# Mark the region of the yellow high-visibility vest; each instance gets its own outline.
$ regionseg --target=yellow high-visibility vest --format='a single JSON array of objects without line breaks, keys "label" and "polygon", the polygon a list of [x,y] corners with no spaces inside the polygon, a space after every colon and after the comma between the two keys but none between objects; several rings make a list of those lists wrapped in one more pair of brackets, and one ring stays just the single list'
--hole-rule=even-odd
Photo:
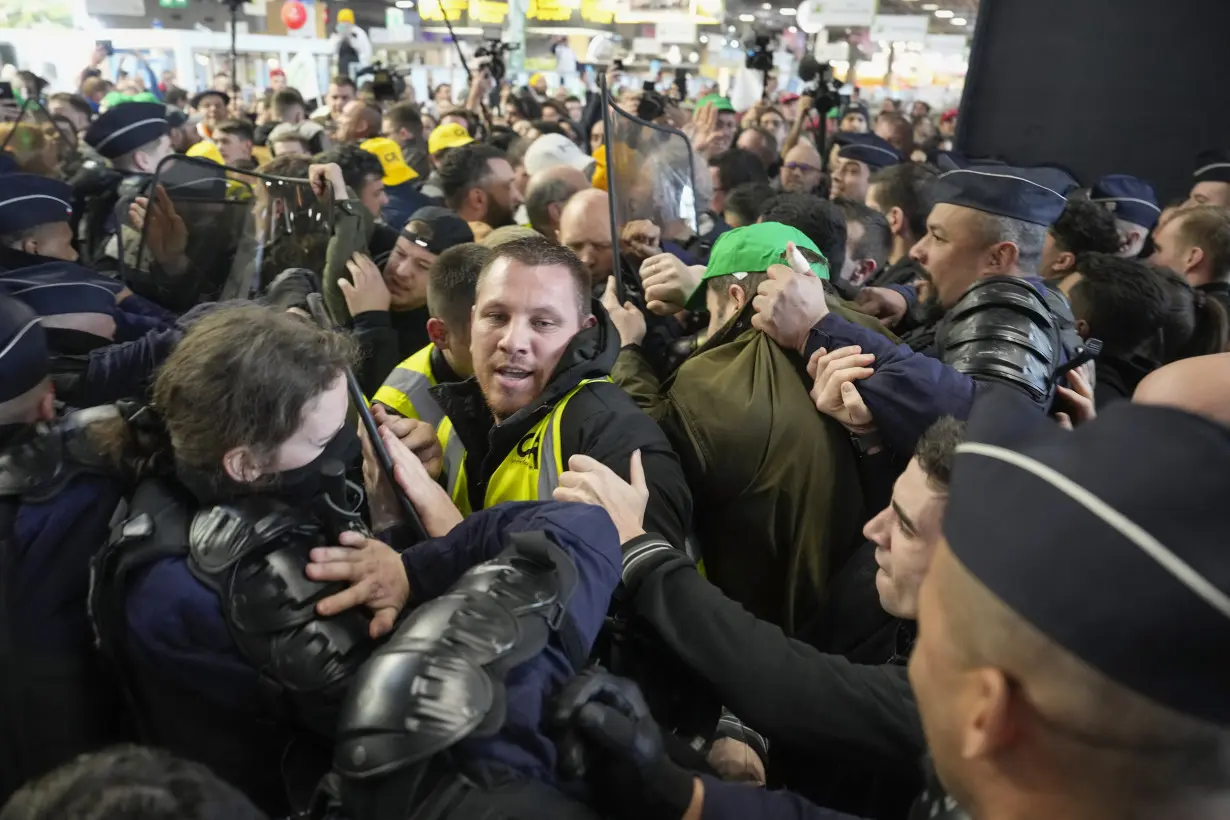
[{"label": "yellow high-visibility vest", "polygon": [[385,405],[406,418],[423,420],[438,428],[444,417],[443,410],[430,394],[429,389],[438,383],[431,366],[431,355],[434,345],[429,344],[398,365],[375,394],[372,400]]},{"label": "yellow high-visibility vest", "polygon": [[[565,408],[572,397],[589,384],[610,381],[609,377],[584,380],[562,398],[512,449],[495,471],[487,485],[482,509],[486,509],[506,501],[550,500],[565,468],[560,444],[562,420]],[[437,434],[444,451],[444,467],[447,489],[458,509],[465,515],[474,512],[469,500],[465,468],[466,451],[450,420],[446,416],[437,428]]]}]

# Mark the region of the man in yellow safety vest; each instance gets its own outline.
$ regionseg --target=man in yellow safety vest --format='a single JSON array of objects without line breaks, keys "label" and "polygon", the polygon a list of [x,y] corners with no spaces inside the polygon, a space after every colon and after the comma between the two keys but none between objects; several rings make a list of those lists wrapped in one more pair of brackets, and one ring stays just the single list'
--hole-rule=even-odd
[{"label": "man in yellow safety vest", "polygon": [[691,520],[691,498],[680,464],[661,429],[607,376],[620,350],[619,335],[599,303],[592,299],[589,278],[572,251],[536,236],[512,241],[497,248],[479,276],[470,330],[474,378],[461,382],[441,383],[430,390],[445,415],[438,428],[448,494],[462,515],[507,501],[550,500],[572,455],[588,455],[628,480],[632,454],[639,449],[649,492],[646,527],[664,536],[672,545],[683,546]]}]

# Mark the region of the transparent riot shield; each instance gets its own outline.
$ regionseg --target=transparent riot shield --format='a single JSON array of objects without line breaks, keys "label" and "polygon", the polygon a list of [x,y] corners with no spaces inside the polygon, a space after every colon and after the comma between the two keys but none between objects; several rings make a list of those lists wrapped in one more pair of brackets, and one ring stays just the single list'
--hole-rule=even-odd
[{"label": "transparent riot shield", "polygon": [[647,220],[659,229],[661,241],[684,241],[697,231],[698,219],[694,157],[690,141],[683,133],[665,125],[640,119],[613,103],[607,106],[606,147],[608,186],[612,210],[613,248],[624,248],[641,233],[636,223]]},{"label": "transparent riot shield", "polygon": [[307,181],[274,177],[224,167],[205,159],[174,155],[162,161],[144,196],[121,202],[117,210],[124,243],[122,274],[133,290],[181,312],[207,300],[249,298],[259,293],[283,268],[302,267],[321,273],[331,225],[328,205],[316,199]]},{"label": "transparent riot shield", "polygon": [[80,165],[77,136],[70,122],[53,117],[37,100],[28,100],[18,107],[13,102],[0,113],[0,119],[4,122],[2,143],[0,149],[12,153],[20,166],[30,172],[62,179],[70,179]]}]

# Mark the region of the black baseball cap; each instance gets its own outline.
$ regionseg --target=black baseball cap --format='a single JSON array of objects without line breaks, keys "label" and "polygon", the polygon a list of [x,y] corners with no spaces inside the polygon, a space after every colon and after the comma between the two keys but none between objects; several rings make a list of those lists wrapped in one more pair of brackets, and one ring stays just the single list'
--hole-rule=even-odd
[{"label": "black baseball cap", "polygon": [[450,209],[438,206],[426,206],[414,212],[400,235],[418,244],[431,253],[438,254],[455,245],[474,242],[474,235],[467,222]]}]

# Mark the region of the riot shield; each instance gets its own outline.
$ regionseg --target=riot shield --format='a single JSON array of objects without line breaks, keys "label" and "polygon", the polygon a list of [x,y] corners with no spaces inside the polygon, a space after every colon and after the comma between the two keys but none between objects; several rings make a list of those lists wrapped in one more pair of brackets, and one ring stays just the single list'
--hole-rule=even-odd
[{"label": "riot shield", "polygon": [[13,153],[20,166],[31,172],[63,179],[70,179],[80,165],[77,136],[68,120],[55,119],[38,100],[27,100],[16,111],[15,116],[7,117],[1,149]]},{"label": "riot shield", "polygon": [[281,178],[228,168],[204,159],[174,155],[163,160],[143,198],[121,201],[116,211],[124,240],[122,276],[132,289],[172,309],[184,311],[201,302],[219,299],[247,299],[258,293],[286,267],[304,267],[320,273],[331,227],[328,205],[316,199],[307,181]]},{"label": "riot shield", "polygon": [[648,220],[660,229],[662,241],[684,241],[698,231],[698,206],[696,193],[694,155],[689,139],[683,133],[668,126],[640,119],[612,102],[606,108],[608,121],[605,134],[608,185],[612,214],[613,248],[623,248],[629,236],[637,233],[634,222]]}]

